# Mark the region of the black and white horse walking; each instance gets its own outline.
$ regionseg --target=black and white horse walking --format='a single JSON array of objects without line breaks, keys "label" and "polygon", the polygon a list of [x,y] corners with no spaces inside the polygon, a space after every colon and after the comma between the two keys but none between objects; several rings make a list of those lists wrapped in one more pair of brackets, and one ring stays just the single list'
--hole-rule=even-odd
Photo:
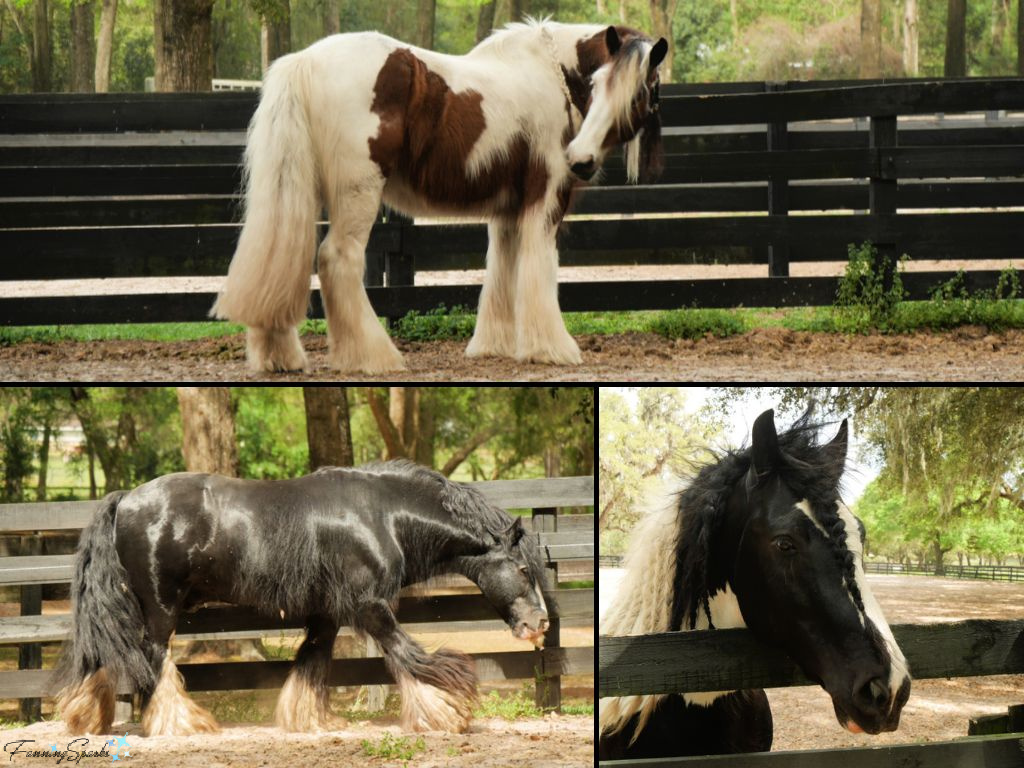
[{"label": "black and white horse walking", "polygon": [[[770,409],[755,420],[750,448],[729,453],[700,470],[671,506],[648,516],[634,535],[622,586],[602,622],[601,634],[616,635],[747,627],[762,640],[783,648],[808,676],[830,693],[839,723],[854,733],[895,731],[911,685],[906,662],[865,579],[862,561],[864,528],[840,499],[838,488],[846,459],[848,425],[844,421],[833,441],[819,446],[809,411],[788,431],[778,435]],[[709,693],[633,696],[601,700],[599,753],[603,759],[712,754],[769,750],[773,736],[771,711],[763,689]]]},{"label": "black and white horse walking", "polygon": [[461,573],[476,583],[517,637],[540,645],[549,620],[541,586],[543,567],[534,539],[526,535],[521,522],[485,501],[479,491],[409,462],[390,462],[353,469],[327,468],[299,479],[275,481],[240,480],[205,474],[181,473],[160,477],[133,490],[108,494],[80,541],[72,587],[74,628],[55,678],[61,713],[72,733],[109,732],[118,684],[142,694],[144,734],[184,734],[217,729],[213,717],[188,697],[167,648],[181,612],[219,601],[254,607],[268,615],[304,617],[308,631],[278,702],[275,719],[282,728],[294,731],[325,730],[337,724],[328,711],[328,679],[334,638],[343,623],[375,639],[400,690],[402,726],[409,730],[466,730],[477,691],[471,657],[452,651],[426,652],[399,627],[394,612],[400,588],[440,573]]}]

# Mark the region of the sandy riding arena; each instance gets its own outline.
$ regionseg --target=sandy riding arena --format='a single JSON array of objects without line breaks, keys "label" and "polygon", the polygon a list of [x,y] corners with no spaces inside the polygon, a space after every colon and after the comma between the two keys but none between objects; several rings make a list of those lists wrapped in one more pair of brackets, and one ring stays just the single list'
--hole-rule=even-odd
[{"label": "sandy riding arena", "polygon": [[[479,768],[518,765],[556,768],[593,765],[593,719],[588,716],[551,716],[512,722],[499,719],[475,720],[469,733],[458,735],[435,733],[422,734],[422,751],[418,748],[416,735],[403,735],[397,726],[355,722],[345,730],[321,734],[287,734],[271,726],[225,725],[220,734],[183,737],[141,737],[138,724],[124,724],[130,754],[125,763],[162,768],[223,768],[241,766],[317,765],[374,767],[413,765],[418,767],[473,766]],[[21,748],[49,751],[51,744],[66,750],[70,737],[60,722],[41,722],[26,728],[0,731],[4,745],[27,738],[35,741]],[[404,738],[416,753],[405,760],[397,747],[393,757],[369,757],[364,750],[363,740],[375,746]],[[16,755],[12,763],[23,765],[52,765],[55,760]],[[108,747],[108,756],[83,758],[80,764],[111,764],[114,747]],[[87,751],[98,751],[109,737],[89,737]],[[84,747],[71,745],[80,752]]]},{"label": "sandy riding arena", "polygon": [[[926,680],[915,680],[897,731],[876,736],[851,734],[837,724],[830,697],[819,687],[798,687],[767,690],[774,721],[773,750],[818,749],[946,740],[966,736],[969,717],[1004,712],[1007,706],[1024,702],[1024,675],[997,676]],[[987,619],[1024,619],[1024,584],[948,579],[918,576],[886,576],[870,574],[868,578],[890,624],[952,622],[970,618]],[[601,572],[602,586],[614,581],[619,571],[608,569]],[[602,589],[601,608],[605,607],[608,597]]]}]

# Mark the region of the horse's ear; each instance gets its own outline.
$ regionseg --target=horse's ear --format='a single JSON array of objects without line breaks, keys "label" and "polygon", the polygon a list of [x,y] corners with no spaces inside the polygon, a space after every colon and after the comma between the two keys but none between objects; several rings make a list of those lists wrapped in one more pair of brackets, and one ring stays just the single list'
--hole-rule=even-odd
[{"label": "horse's ear", "polygon": [[758,416],[752,427],[751,469],[752,477],[748,477],[748,486],[758,484],[760,480],[772,472],[777,465],[780,453],[776,428],[774,422],[774,411],[770,409]]},{"label": "horse's ear", "polygon": [[522,518],[516,517],[510,529],[511,539],[511,544],[514,546],[518,544],[525,534],[525,530],[522,523]]},{"label": "horse's ear", "polygon": [[846,457],[848,445],[848,420],[844,418],[836,435],[825,447],[836,461],[841,463]]},{"label": "horse's ear", "polygon": [[848,446],[848,420],[844,419],[835,437],[823,447],[827,459],[828,473],[834,484],[838,484],[844,470]]},{"label": "horse's ear", "polygon": [[653,72],[663,61],[668,51],[668,43],[664,38],[660,38],[654,45],[651,50],[649,58],[649,72]]},{"label": "horse's ear", "polygon": [[606,45],[610,55],[614,56],[618,51],[621,46],[621,41],[615,26],[610,26],[606,29],[605,38]]}]

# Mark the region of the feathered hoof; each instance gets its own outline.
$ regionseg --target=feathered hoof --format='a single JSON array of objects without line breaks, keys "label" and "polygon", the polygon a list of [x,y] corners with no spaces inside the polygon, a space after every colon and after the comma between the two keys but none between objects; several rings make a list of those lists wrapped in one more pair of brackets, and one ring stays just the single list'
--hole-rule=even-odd
[{"label": "feathered hoof", "polygon": [[144,736],[168,735],[179,736],[219,731],[219,726],[211,713],[194,702],[185,691],[182,678],[175,665],[167,657],[164,661],[157,686],[143,714],[141,723]]},{"label": "feathered hoof", "polygon": [[419,681],[412,677],[402,676],[398,679],[401,698],[401,712],[400,719],[403,730],[416,732],[427,731],[440,731],[452,733],[464,733],[468,728],[472,715],[473,699]]},{"label": "feathered hoof", "polygon": [[349,724],[346,719],[332,714],[328,709],[326,702],[300,673],[293,671],[282,688],[275,710],[275,722],[280,729],[289,732],[302,732],[311,733],[342,730]]},{"label": "feathered hoof", "polygon": [[515,355],[516,361],[548,364],[569,365],[578,365],[582,363],[582,358],[578,345],[572,337],[566,334],[564,338],[555,343],[525,347],[521,345]]},{"label": "feathered hoof", "polygon": [[489,337],[475,334],[467,346],[465,354],[469,358],[484,357],[513,357],[515,350],[514,341],[493,336]]},{"label": "feathered hoof", "polygon": [[338,349],[333,349],[329,354],[328,360],[330,367],[342,372],[361,373],[371,374],[402,371],[407,370],[402,355],[389,340],[386,346],[382,346],[372,351],[345,349],[340,345]]},{"label": "feathered hoof", "polygon": [[307,359],[296,328],[280,329],[268,329],[249,327],[247,335],[247,360],[250,370],[257,372],[278,372],[304,370],[307,365]]},{"label": "feathered hoof", "polygon": [[113,722],[115,703],[115,691],[105,668],[100,668],[76,685],[64,689],[57,696],[58,707],[69,731],[75,735],[109,733]]}]

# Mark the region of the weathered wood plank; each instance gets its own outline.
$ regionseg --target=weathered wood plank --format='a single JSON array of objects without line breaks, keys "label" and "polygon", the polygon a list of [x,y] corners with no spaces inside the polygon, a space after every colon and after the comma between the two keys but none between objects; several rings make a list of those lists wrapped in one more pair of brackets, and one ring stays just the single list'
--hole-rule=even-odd
[{"label": "weathered wood plank", "polygon": [[[549,675],[586,674],[593,670],[593,648],[552,648],[541,651],[517,651],[470,654],[475,661],[478,678],[483,681],[526,679]],[[190,690],[243,690],[276,688],[282,685],[291,667],[291,661],[274,662],[228,662],[204,664],[185,664],[178,667],[185,679],[186,688]],[[331,686],[388,684],[393,682],[381,658],[361,658],[357,659],[335,659],[331,666],[330,682]],[[5,698],[23,698],[46,695],[51,670],[23,670],[19,671],[0,671],[0,690]],[[125,687],[118,693],[130,693]]]},{"label": "weathered wood plank", "polygon": [[[631,637],[599,637],[599,696],[620,696],[633,694],[710,691],[812,684],[783,652],[760,643],[748,630],[722,630],[709,632],[670,633]],[[1024,621],[971,620],[949,624],[893,626],[893,633],[909,664],[912,676],[919,679],[1024,673]]]},{"label": "weathered wood plank", "polygon": [[21,556],[0,558],[0,584],[33,584],[70,582],[73,565],[73,555],[41,555],[39,556]]},{"label": "weathered wood plank", "polygon": [[952,741],[824,750],[785,751],[723,756],[607,761],[598,762],[602,768],[689,768],[693,766],[732,768],[910,768],[914,767],[1019,768],[1024,762],[1024,734],[971,737]]}]

